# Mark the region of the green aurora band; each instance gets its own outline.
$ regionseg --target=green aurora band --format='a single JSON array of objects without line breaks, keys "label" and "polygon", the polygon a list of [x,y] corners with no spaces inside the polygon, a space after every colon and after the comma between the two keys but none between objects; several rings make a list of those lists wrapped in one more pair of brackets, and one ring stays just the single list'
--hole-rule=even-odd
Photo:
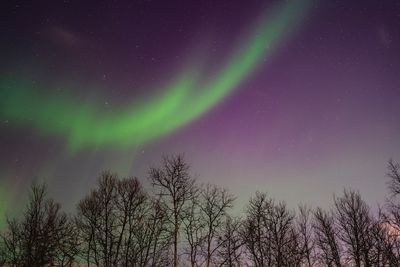
[{"label": "green aurora band", "polygon": [[72,95],[67,96],[34,89],[31,83],[18,81],[14,79],[1,79],[0,86],[3,93],[0,102],[0,119],[7,120],[15,126],[32,128],[39,134],[60,136],[66,140],[66,149],[70,152],[76,152],[86,148],[110,146],[114,148],[120,148],[143,144],[172,132],[199,117],[208,111],[228,95],[265,60],[270,56],[273,50],[303,19],[308,6],[307,1],[291,1],[280,7],[272,16],[265,16],[258,25],[253,33],[243,46],[237,49],[212,80],[203,80],[201,76],[200,68],[195,64],[182,73],[168,86],[162,89],[162,95],[153,98],[146,102],[135,103],[109,111],[102,109],[101,104],[95,101],[82,101]]}]

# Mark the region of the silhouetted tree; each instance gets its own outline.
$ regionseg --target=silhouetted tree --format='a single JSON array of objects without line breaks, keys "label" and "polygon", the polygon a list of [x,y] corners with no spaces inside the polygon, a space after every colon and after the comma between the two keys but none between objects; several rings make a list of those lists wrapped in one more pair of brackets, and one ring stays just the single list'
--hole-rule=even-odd
[{"label": "silhouetted tree", "polygon": [[[199,204],[195,201],[191,201],[189,208],[186,211],[185,218],[186,219],[182,221],[187,245],[184,250],[188,257],[188,261],[189,261],[191,267],[200,266],[200,262],[204,262],[201,254],[202,252],[202,245],[205,240],[205,221],[200,210]],[[197,199],[197,194],[195,199]]]},{"label": "silhouetted tree", "polygon": [[243,225],[242,235],[244,243],[252,261],[255,266],[299,266],[303,259],[303,252],[296,227],[295,222],[295,215],[293,211],[288,210],[284,202],[277,203],[272,199],[268,198],[266,194],[257,192],[255,197],[251,198],[246,213],[247,215]]},{"label": "silhouetted tree", "polygon": [[46,198],[46,187],[43,185],[32,185],[31,192],[27,208],[21,220],[7,219],[8,229],[2,236],[4,248],[5,260],[8,265],[33,267],[46,266],[71,266],[74,261],[77,251],[77,240],[75,237],[75,228],[68,218],[66,214],[60,211],[60,205],[51,199]]},{"label": "silhouetted tree", "polygon": [[272,199],[268,198],[266,193],[256,192],[255,196],[251,198],[246,210],[246,217],[244,220],[241,235],[250,261],[257,267],[272,266],[271,244],[272,234],[269,227],[269,215],[273,207],[273,203]]},{"label": "silhouetted tree", "polygon": [[[71,266],[84,263],[88,266],[110,267],[126,266],[151,267],[166,266],[219,266],[292,267],[317,266],[340,267],[344,266],[373,267],[400,266],[400,166],[393,161],[389,161],[388,170],[390,196],[385,210],[379,208],[377,215],[371,212],[359,193],[351,190],[344,190],[343,195],[334,198],[334,208],[326,211],[320,208],[313,210],[303,205],[299,207],[297,214],[286,206],[285,202],[277,202],[265,193],[256,192],[255,196],[251,197],[245,211],[244,218],[231,218],[228,213],[233,206],[235,197],[223,188],[208,184],[199,188],[189,173],[189,167],[181,155],[163,158],[162,167],[150,169],[149,179],[155,192],[146,193],[138,179],[134,178],[119,179],[116,174],[104,172],[100,175],[97,185],[77,206],[78,212],[72,219],[60,210],[60,205],[46,197],[46,186],[32,186],[28,205],[20,220],[7,218],[7,228],[0,234],[0,266],[42,267],[47,266]],[[179,257],[184,252],[185,259]]]},{"label": "silhouetted tree", "polygon": [[234,219],[229,216],[226,216],[217,237],[217,244],[215,266],[227,266],[229,267],[242,266],[242,239],[240,235],[240,231],[241,223],[239,219]]},{"label": "silhouetted tree", "polygon": [[93,263],[99,266],[110,267],[117,262],[120,255],[118,249],[119,238],[122,233],[119,223],[119,218],[120,214],[117,208],[118,188],[117,190],[118,179],[116,175],[109,172],[103,172],[99,179],[97,188],[79,203],[78,208],[77,224],[82,234],[83,245],[85,248],[84,256],[88,264]]},{"label": "silhouetted tree", "polygon": [[11,219],[7,218],[7,225],[8,227],[5,233],[2,233],[3,253],[2,252],[4,259],[5,263],[10,264],[8,265],[14,266],[23,265],[25,256],[24,253],[24,242],[21,235],[22,230],[20,224],[15,219]]},{"label": "silhouetted tree", "polygon": [[300,266],[301,262],[303,258],[302,249],[298,238],[298,234],[295,227],[295,216],[294,212],[288,210],[286,205],[283,201],[279,203],[274,205],[268,218],[269,222],[269,226],[272,233],[271,251],[273,260],[273,266]]},{"label": "silhouetted tree", "polygon": [[400,233],[400,203],[398,199],[400,192],[400,164],[389,159],[388,165],[388,169],[387,176],[391,179],[388,181],[388,185],[390,196],[387,201],[388,211],[387,218],[387,222],[395,231]]},{"label": "silhouetted tree", "polygon": [[171,231],[173,239],[173,266],[178,266],[179,259],[178,252],[178,244],[182,221],[186,219],[184,217],[190,207],[190,203],[194,198],[196,190],[195,181],[191,176],[189,172],[189,165],[184,160],[182,155],[167,157],[169,156],[164,156],[162,166],[158,168],[151,168],[149,178],[153,187],[157,190],[156,192],[160,197],[166,209],[171,226]]},{"label": "silhouetted tree", "polygon": [[297,231],[299,235],[300,246],[301,248],[305,264],[303,265],[310,267],[314,265],[314,258],[315,260],[314,251],[314,238],[312,229],[311,216],[311,212],[312,212],[310,208],[304,205],[299,205],[299,213],[297,219]]},{"label": "silhouetted tree", "polygon": [[171,243],[171,234],[167,226],[168,224],[168,219],[165,210],[162,206],[163,204],[157,199],[148,198],[147,200],[141,208],[138,219],[130,226],[131,230],[129,233],[129,245],[126,250],[125,259],[122,265],[125,266],[170,266],[169,250]]},{"label": "silhouetted tree", "polygon": [[202,214],[202,218],[204,219],[205,233],[205,239],[203,244],[203,248],[205,259],[206,267],[209,267],[212,261],[212,257],[221,244],[215,241],[218,234],[221,229],[223,220],[227,214],[228,209],[233,208],[234,196],[230,194],[227,190],[213,185],[208,184],[200,191],[199,202],[200,210]]},{"label": "silhouetted tree", "polygon": [[371,240],[373,244],[373,247],[370,254],[371,262],[373,266],[399,266],[400,263],[397,258],[395,254],[396,248],[399,242],[398,235],[393,233],[391,228],[386,219],[387,217],[380,208],[377,217],[372,223],[369,235]]},{"label": "silhouetted tree", "polygon": [[314,234],[314,241],[318,249],[317,256],[320,262],[326,266],[331,267],[342,267],[341,259],[341,255],[340,250],[339,243],[336,236],[334,222],[334,218],[332,214],[325,211],[318,207],[314,212],[313,230]]},{"label": "silhouetted tree", "polygon": [[5,252],[6,252],[3,240],[1,238],[0,241],[0,266],[4,266],[6,263],[6,256]]},{"label": "silhouetted tree", "polygon": [[391,159],[388,163],[388,170],[387,175],[390,179],[388,183],[389,190],[392,196],[396,196],[400,194],[400,164]]},{"label": "silhouetted tree", "polygon": [[350,259],[355,265],[357,267],[363,266],[367,267],[371,266],[370,254],[372,247],[370,232],[372,229],[371,219],[368,206],[362,199],[360,193],[350,190],[344,190],[342,197],[334,197],[336,223],[338,231],[337,233],[340,240],[343,242]]},{"label": "silhouetted tree", "polygon": [[[150,203],[139,182],[136,178],[127,178],[119,180],[117,176],[108,172],[103,172],[98,181],[98,187],[94,190],[85,198],[78,205],[77,225],[80,231],[82,243],[82,257],[88,265],[93,264],[100,266],[145,266],[150,262],[151,250],[153,245],[152,241],[154,237],[152,222],[153,210],[154,206]],[[157,224],[160,213],[156,211],[156,220]]]},{"label": "silhouetted tree", "polygon": [[400,188],[400,164],[391,159],[388,163],[388,170],[386,175],[389,177],[388,186],[390,197],[386,200],[387,211],[384,216],[383,224],[387,234],[386,234],[388,245],[390,245],[391,249],[386,249],[386,254],[388,258],[394,264],[400,261],[400,204],[399,200]]}]

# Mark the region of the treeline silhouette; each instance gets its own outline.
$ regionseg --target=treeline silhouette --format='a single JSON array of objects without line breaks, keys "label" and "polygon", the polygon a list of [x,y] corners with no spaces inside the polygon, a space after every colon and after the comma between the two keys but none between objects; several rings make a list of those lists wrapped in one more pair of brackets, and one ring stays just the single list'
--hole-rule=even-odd
[{"label": "treeline silhouette", "polygon": [[152,188],[148,193],[136,177],[119,179],[117,175],[110,172],[102,172],[94,189],[83,198],[77,206],[76,214],[70,215],[65,214],[58,203],[47,197],[45,185],[32,185],[28,204],[20,219],[7,219],[7,227],[1,232],[0,253],[1,266],[24,266],[28,267],[45,266],[181,266],[286,266],[290,267],[303,266],[372,266],[400,266],[400,202],[396,199],[400,192],[400,165],[393,161],[388,161],[388,197],[383,206],[376,212],[372,212],[359,193],[347,188],[340,195],[333,198],[332,208],[327,210],[300,205],[297,210],[292,210],[283,202],[278,202],[263,192],[256,192],[250,199],[241,217],[232,217],[232,213],[235,197],[226,189],[210,184],[199,186],[191,174],[189,166],[181,155],[165,156],[160,167],[150,168],[148,178]]}]

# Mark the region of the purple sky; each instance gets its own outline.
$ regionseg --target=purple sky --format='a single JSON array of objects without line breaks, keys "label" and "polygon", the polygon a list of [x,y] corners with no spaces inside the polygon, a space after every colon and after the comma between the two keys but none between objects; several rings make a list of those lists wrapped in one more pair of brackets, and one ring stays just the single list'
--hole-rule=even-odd
[{"label": "purple sky", "polygon": [[[50,193],[70,209],[94,184],[97,176],[103,169],[110,169],[123,175],[134,175],[145,181],[148,167],[159,163],[162,154],[180,153],[184,152],[199,182],[210,182],[227,187],[238,196],[238,204],[244,203],[255,190],[266,191],[279,200],[286,200],[292,208],[300,202],[328,207],[334,192],[339,193],[345,187],[351,187],[360,191],[370,205],[384,201],[386,190],[386,163],[391,158],[400,161],[400,1],[337,1],[313,1],[304,23],[277,48],[268,64],[263,65],[240,84],[236,91],[203,116],[171,134],[140,147],[122,149],[100,149],[81,152],[72,156],[66,154],[63,141],[56,138],[34,134],[29,128],[10,127],[6,121],[0,122],[0,184],[9,196],[9,207],[15,207],[33,180],[42,179],[48,182]],[[58,84],[73,94],[83,97],[99,97],[112,106],[125,105],[128,98],[151,95],[147,87],[173,75],[175,70],[186,63],[185,59],[199,51],[205,51],[212,55],[210,73],[229,55],[238,39],[252,27],[261,13],[281,1],[71,1],[42,1],[38,4],[24,1],[6,1],[1,8],[2,17],[0,43],[0,73],[43,84]]]}]

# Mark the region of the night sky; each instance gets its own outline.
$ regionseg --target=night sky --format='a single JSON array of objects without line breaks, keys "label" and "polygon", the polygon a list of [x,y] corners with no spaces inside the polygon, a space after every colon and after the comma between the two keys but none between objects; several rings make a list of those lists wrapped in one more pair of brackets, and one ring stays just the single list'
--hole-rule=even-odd
[{"label": "night sky", "polygon": [[50,195],[62,203],[66,210],[72,210],[76,204],[94,185],[99,172],[108,168],[122,176],[136,176],[145,182],[148,168],[159,163],[162,155],[184,153],[199,183],[209,182],[227,187],[238,197],[238,208],[257,190],[264,191],[294,208],[299,202],[328,207],[334,193],[340,193],[346,186],[360,191],[368,203],[374,206],[386,198],[386,165],[389,158],[400,161],[400,1],[220,1],[212,0],[190,1],[2,1],[0,9],[0,216],[16,212],[25,203],[27,190],[33,181],[46,181]]}]

